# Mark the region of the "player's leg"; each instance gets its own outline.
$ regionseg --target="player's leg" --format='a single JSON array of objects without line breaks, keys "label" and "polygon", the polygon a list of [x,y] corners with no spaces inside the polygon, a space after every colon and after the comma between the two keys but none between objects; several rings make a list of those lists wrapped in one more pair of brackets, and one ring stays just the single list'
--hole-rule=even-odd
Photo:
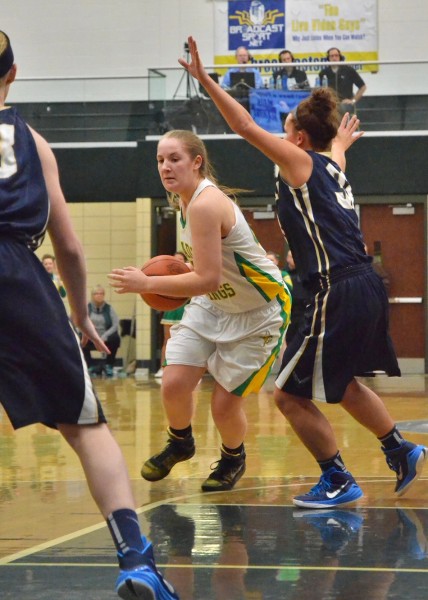
[{"label": "player's leg", "polygon": [[211,402],[211,410],[214,422],[221,436],[222,441],[221,452],[221,458],[213,466],[212,472],[202,485],[202,491],[222,491],[232,489],[245,472],[246,467],[245,460],[246,456],[244,446],[244,441],[247,429],[247,420],[244,408],[244,399],[224,389],[220,384],[216,383]]},{"label": "player's leg", "polygon": [[274,398],[276,405],[292,427],[294,431],[305,446],[318,462],[326,460],[335,454],[338,450],[334,432],[329,422],[323,413],[320,411],[312,400],[290,394],[275,387]]},{"label": "player's leg", "polygon": [[162,379],[162,395],[164,407],[169,426],[167,431],[168,437],[167,443],[163,450],[146,461],[142,467],[141,472],[142,477],[149,481],[157,481],[167,476],[175,464],[192,458],[195,453],[195,445],[192,433],[192,422],[194,407],[192,393],[205,371],[205,367],[200,367],[172,364],[165,367]]},{"label": "player's leg", "polygon": [[211,316],[204,310],[198,313],[199,307],[192,304],[187,305],[183,320],[171,328],[171,336],[168,342],[166,352],[166,363],[162,380],[162,397],[169,426],[167,431],[168,437],[167,444],[161,452],[153,456],[144,463],[141,472],[142,477],[150,481],[157,481],[167,476],[176,463],[190,459],[195,454],[195,444],[192,432],[192,421],[194,409],[192,393],[207,368],[207,359],[213,351],[215,344],[207,340],[204,336],[207,328],[206,319]]},{"label": "player's leg", "polygon": [[375,434],[379,439],[392,430],[394,426],[394,422],[388,412],[384,404],[377,394],[355,379],[349,383],[342,400],[341,405],[355,420]]},{"label": "player's leg", "polygon": [[122,453],[106,424],[90,425],[84,426],[59,424],[58,428],[64,437],[77,454],[84,470],[91,493],[107,523],[118,553],[119,564],[121,571],[116,584],[116,590],[120,597],[125,599],[152,598],[156,600],[170,600],[178,598],[170,584],[164,580],[155,565],[152,545],[141,533],[126,464]]},{"label": "player's leg", "polygon": [[376,393],[358,381],[353,380],[348,386],[341,404],[346,411],[356,420],[374,434],[382,444],[382,449],[386,457],[388,465],[396,474],[397,480],[395,488],[395,495],[402,496],[420,476],[427,456],[427,449],[423,446],[407,441],[402,437],[383,402]]},{"label": "player's leg", "polygon": [[318,462],[322,472],[319,482],[306,494],[296,496],[293,500],[294,504],[303,508],[328,508],[353,502],[362,496],[362,492],[352,476],[346,468],[339,452],[333,429],[325,416],[310,399],[295,396],[276,388],[274,394],[276,404],[291,426],[301,441]]},{"label": "player's leg", "polygon": [[128,471],[122,452],[106,424],[88,425],[77,425],[59,424],[58,428],[66,440],[78,455],[85,473],[92,496],[104,517],[117,509],[134,505],[134,501],[129,480]]}]

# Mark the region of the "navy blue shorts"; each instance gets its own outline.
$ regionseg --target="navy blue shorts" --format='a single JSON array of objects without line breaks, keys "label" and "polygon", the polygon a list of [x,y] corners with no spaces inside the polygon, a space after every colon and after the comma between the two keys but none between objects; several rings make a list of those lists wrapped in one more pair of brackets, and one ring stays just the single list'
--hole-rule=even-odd
[{"label": "navy blue shorts", "polygon": [[375,371],[382,371],[391,376],[400,376],[400,371],[394,349],[389,334],[389,306],[386,291],[382,280],[374,271],[371,264],[362,264],[337,272],[327,285],[314,283],[314,297],[306,310],[304,324],[284,352],[281,368],[276,380],[277,387],[288,393],[306,398],[332,403],[340,402],[348,385],[354,377],[371,375]]},{"label": "navy blue shorts", "polygon": [[69,321],[63,303],[55,286],[38,258],[24,244],[0,238],[0,401],[7,413],[14,428],[40,422],[52,427],[58,424],[92,424],[106,421],[91,382],[78,339]]}]

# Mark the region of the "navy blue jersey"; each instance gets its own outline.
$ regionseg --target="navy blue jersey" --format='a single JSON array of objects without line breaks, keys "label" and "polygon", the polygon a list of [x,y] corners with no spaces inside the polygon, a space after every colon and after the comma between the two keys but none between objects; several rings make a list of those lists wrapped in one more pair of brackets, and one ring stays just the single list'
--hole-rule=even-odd
[{"label": "navy blue jersey", "polygon": [[279,176],[277,182],[277,201],[278,217],[281,228],[286,237],[293,255],[299,276],[304,283],[308,283],[320,276],[328,277],[333,270],[372,261],[365,251],[362,235],[359,228],[357,215],[354,209],[354,201],[351,187],[344,174],[336,163],[326,156],[312,151],[308,152],[313,161],[313,170],[308,182],[299,188],[291,188]]},{"label": "navy blue jersey", "polygon": [[49,216],[49,201],[41,163],[32,133],[14,108],[0,110],[0,290],[0,401],[15,428],[39,422],[54,427],[59,423],[90,424],[106,421],[89,376],[78,338],[71,325],[59,294],[51,278],[33,251],[43,240]]},{"label": "navy blue jersey", "polygon": [[0,111],[0,236],[7,236],[23,242],[32,249],[37,248],[42,242],[45,234],[49,213],[49,201],[40,161],[34,139],[27,125],[14,108],[9,107]]}]

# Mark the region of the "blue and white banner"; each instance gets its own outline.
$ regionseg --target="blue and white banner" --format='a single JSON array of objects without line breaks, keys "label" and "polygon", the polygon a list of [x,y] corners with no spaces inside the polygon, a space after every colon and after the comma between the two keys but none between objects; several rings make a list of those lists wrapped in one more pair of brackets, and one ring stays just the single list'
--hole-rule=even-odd
[{"label": "blue and white banner", "polygon": [[270,90],[268,89],[250,89],[249,96],[250,113],[257,124],[267,131],[274,133],[279,133],[283,132],[283,122],[288,113],[298,106],[301,100],[309,96],[310,92],[305,91]]},{"label": "blue and white banner", "polygon": [[[243,45],[249,50],[254,62],[278,62],[278,53],[283,49],[289,49],[294,55],[297,62],[302,61],[308,62],[326,60],[326,52],[331,47],[338,47],[348,61],[363,61],[378,60],[378,47],[377,0],[367,0],[360,2],[345,0],[334,0],[330,3],[325,3],[318,0],[214,0],[215,42],[215,64],[235,63],[235,49]],[[378,67],[371,65],[360,65],[359,70],[375,71]],[[305,67],[309,73],[316,73],[320,67]],[[267,76],[270,70],[262,69],[262,75]]]}]

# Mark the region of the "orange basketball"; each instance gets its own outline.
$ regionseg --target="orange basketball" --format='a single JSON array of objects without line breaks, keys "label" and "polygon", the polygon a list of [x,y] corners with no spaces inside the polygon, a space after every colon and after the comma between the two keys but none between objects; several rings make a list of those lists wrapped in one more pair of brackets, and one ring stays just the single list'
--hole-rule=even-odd
[{"label": "orange basketball", "polygon": [[[174,256],[166,255],[159,255],[150,259],[143,265],[141,269],[146,275],[151,276],[177,275],[189,272],[191,271],[184,262]],[[178,308],[187,302],[189,298],[181,298],[149,293],[140,293],[142,299],[153,309],[161,311],[168,311]]]}]

